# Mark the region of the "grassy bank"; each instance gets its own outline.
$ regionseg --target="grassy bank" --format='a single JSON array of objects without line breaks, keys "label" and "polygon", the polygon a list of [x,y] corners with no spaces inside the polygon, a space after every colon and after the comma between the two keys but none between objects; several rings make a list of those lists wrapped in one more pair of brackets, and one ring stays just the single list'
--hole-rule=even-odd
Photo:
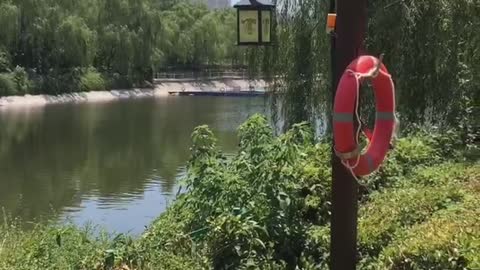
[{"label": "grassy bank", "polygon": [[[275,137],[264,118],[255,115],[239,128],[240,144],[238,154],[231,159],[225,158],[215,143],[215,138],[207,126],[198,127],[192,135],[192,157],[188,165],[188,173],[183,184],[190,190],[178,198],[167,211],[154,222],[140,238],[132,239],[124,235],[111,236],[94,234],[90,228],[60,227],[40,225],[28,233],[18,229],[11,222],[0,229],[0,269],[296,269],[327,269],[329,255],[330,181],[330,144],[313,142],[313,135],[308,125],[298,124],[281,137]],[[447,136],[417,135],[399,139],[383,168],[371,177],[364,179],[368,188],[361,187],[361,199],[359,213],[359,257],[361,269],[480,269],[480,165],[476,151],[467,147],[452,133]]]}]

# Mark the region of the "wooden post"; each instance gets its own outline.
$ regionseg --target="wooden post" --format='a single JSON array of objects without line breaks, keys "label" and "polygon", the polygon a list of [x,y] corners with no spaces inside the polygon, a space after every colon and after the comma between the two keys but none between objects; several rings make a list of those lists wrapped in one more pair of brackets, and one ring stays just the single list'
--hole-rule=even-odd
[{"label": "wooden post", "polygon": [[[358,200],[358,186],[356,181],[349,171],[342,165],[339,158],[332,152],[332,206],[331,229],[331,255],[330,268],[334,270],[347,270],[356,269],[357,253],[357,222]],[[336,29],[332,35],[332,91],[334,98],[339,80],[348,64],[358,56],[362,48],[366,30],[366,18],[367,0],[336,0],[336,7],[337,18],[336,23]],[[331,12],[335,12],[335,0],[331,0]]]}]

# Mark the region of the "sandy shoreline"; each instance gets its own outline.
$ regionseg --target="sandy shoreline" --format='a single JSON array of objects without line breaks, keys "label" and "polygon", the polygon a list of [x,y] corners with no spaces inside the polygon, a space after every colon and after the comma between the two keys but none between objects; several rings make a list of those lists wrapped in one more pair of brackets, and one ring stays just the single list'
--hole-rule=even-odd
[{"label": "sandy shoreline", "polygon": [[117,90],[71,93],[56,95],[32,95],[16,96],[0,97],[0,109],[22,106],[42,106],[50,104],[67,103],[100,102],[105,102],[123,99],[151,97],[164,97],[169,95],[167,91],[221,91],[234,89],[237,90],[246,90],[252,87],[257,89],[266,87],[264,80],[249,81],[243,80],[216,80],[212,81],[192,82],[165,82],[156,84],[155,88],[147,89],[139,89]]}]

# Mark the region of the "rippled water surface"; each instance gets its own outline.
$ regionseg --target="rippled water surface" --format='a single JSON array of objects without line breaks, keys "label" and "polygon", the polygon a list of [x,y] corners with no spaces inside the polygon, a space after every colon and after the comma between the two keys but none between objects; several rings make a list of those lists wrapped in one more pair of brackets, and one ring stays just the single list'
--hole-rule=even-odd
[{"label": "rippled water surface", "polygon": [[189,156],[190,134],[195,126],[207,124],[213,129],[223,150],[231,154],[237,146],[236,128],[251,115],[258,112],[263,113],[265,108],[264,98],[175,97],[165,98],[128,100],[109,103],[51,105],[44,107],[0,109],[0,207],[12,216],[19,217],[25,224],[34,220],[70,220],[80,225],[89,222],[103,226],[112,231],[139,233],[160,213],[173,198],[178,188],[177,180],[185,173],[185,164]]}]

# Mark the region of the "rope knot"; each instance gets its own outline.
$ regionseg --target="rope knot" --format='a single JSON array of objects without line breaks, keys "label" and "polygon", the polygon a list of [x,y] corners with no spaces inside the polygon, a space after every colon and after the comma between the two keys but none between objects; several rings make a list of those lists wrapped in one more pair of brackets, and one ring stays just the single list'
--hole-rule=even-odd
[{"label": "rope knot", "polygon": [[375,67],[368,73],[364,75],[363,76],[363,77],[370,78],[376,78],[380,72],[380,71],[383,61],[384,54],[382,53],[379,57],[375,64]]}]

